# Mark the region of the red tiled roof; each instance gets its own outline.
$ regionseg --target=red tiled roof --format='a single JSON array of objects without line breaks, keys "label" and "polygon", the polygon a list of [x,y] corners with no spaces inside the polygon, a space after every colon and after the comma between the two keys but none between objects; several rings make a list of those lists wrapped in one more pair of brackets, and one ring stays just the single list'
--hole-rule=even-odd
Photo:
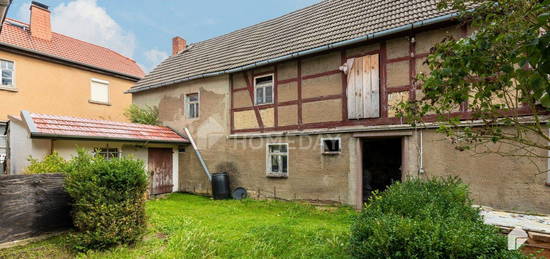
[{"label": "red tiled roof", "polygon": [[188,143],[187,139],[179,135],[171,129],[167,127],[147,125],[141,124],[88,119],[64,116],[60,116],[31,113],[22,110],[21,116],[25,121],[33,137],[52,137],[82,139],[117,140],[136,142],[178,143]]},{"label": "red tiled roof", "polygon": [[135,61],[112,50],[73,38],[58,33],[52,32],[52,37],[51,41],[44,40],[31,36],[29,25],[13,19],[7,18],[3,25],[0,37],[0,44],[8,44],[20,48],[80,63],[118,73],[138,78],[144,77],[144,72]]}]

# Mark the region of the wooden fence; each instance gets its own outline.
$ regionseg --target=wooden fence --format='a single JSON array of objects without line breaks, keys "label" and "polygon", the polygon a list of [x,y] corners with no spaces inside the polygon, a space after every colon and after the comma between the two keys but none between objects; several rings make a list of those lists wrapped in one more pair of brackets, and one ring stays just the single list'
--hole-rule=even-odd
[{"label": "wooden fence", "polygon": [[0,243],[22,239],[50,232],[66,229],[72,226],[70,214],[70,198],[63,188],[64,180],[63,175],[57,174],[41,174],[37,175],[20,175],[0,176]]}]

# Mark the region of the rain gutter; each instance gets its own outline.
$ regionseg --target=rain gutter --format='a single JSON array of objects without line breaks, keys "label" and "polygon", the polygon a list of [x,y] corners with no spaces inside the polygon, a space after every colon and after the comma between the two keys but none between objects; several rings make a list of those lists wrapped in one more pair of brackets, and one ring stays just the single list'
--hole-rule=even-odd
[{"label": "rain gutter", "polygon": [[280,62],[325,51],[328,50],[351,45],[365,41],[379,38],[402,32],[411,30],[443,22],[449,21],[458,15],[458,12],[436,17],[416,22],[390,29],[365,35],[361,37],[334,43],[315,48],[297,52],[282,56],[231,69],[201,74],[180,79],[173,80],[142,87],[127,90],[126,93],[135,93],[165,86],[184,82],[192,80],[244,71],[258,67]]},{"label": "rain gutter", "polygon": [[34,132],[30,133],[31,138],[38,139],[54,139],[77,140],[97,140],[102,141],[125,142],[130,142],[147,143],[170,144],[187,144],[190,142],[183,140],[150,140],[134,138],[121,138],[102,136],[89,136],[67,135],[53,134]]}]

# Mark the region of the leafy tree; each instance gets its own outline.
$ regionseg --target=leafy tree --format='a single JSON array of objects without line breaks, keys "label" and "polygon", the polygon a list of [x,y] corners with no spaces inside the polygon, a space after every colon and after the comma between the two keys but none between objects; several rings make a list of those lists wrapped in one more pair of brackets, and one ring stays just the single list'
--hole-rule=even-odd
[{"label": "leafy tree", "polygon": [[[420,85],[424,96],[421,100],[401,102],[398,111],[411,123],[416,124],[424,122],[430,117],[440,123],[439,130],[448,135],[460,151],[480,145],[485,145],[485,152],[495,152],[502,155],[536,157],[544,157],[542,150],[550,150],[550,138],[547,125],[550,108],[550,32],[550,0],[490,0],[486,1],[442,0],[439,4],[439,8],[457,10],[461,21],[475,29],[474,33],[463,39],[447,38],[433,48],[426,62],[432,72],[428,75],[418,74],[416,84]],[[503,151],[497,148],[492,149],[485,143],[505,143],[514,148]],[[466,104],[470,115],[458,112]],[[478,124],[467,123],[474,121]]]},{"label": "leafy tree", "polygon": [[153,107],[146,105],[144,107],[140,107],[134,104],[133,104],[127,108],[124,114],[131,122],[136,123],[152,125],[160,125],[159,116],[159,111],[157,107]]}]

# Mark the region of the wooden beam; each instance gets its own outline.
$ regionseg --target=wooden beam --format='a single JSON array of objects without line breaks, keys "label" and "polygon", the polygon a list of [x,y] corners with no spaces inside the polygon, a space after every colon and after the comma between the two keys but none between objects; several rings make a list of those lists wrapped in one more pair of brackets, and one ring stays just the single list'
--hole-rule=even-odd
[{"label": "wooden beam", "polygon": [[251,78],[252,80],[249,79],[248,74],[245,70],[243,73],[243,75],[245,80],[247,84],[247,86],[255,114],[259,128],[262,129],[264,128],[264,125],[258,108],[255,103],[254,92],[254,86],[252,82],[253,78]]},{"label": "wooden beam", "polygon": [[354,132],[353,137],[358,138],[362,138],[387,137],[410,136],[414,135],[412,130],[406,130],[404,131],[387,131],[367,132],[355,133]]},{"label": "wooden beam", "polygon": [[273,91],[274,97],[273,95],[274,109],[274,126],[277,127],[278,127],[278,74],[278,68],[277,64],[274,65],[273,78]]},{"label": "wooden beam", "polygon": [[383,118],[387,118],[388,116],[388,105],[387,84],[387,71],[386,67],[387,59],[386,46],[386,42],[384,41],[380,43],[380,77],[380,117]]}]

